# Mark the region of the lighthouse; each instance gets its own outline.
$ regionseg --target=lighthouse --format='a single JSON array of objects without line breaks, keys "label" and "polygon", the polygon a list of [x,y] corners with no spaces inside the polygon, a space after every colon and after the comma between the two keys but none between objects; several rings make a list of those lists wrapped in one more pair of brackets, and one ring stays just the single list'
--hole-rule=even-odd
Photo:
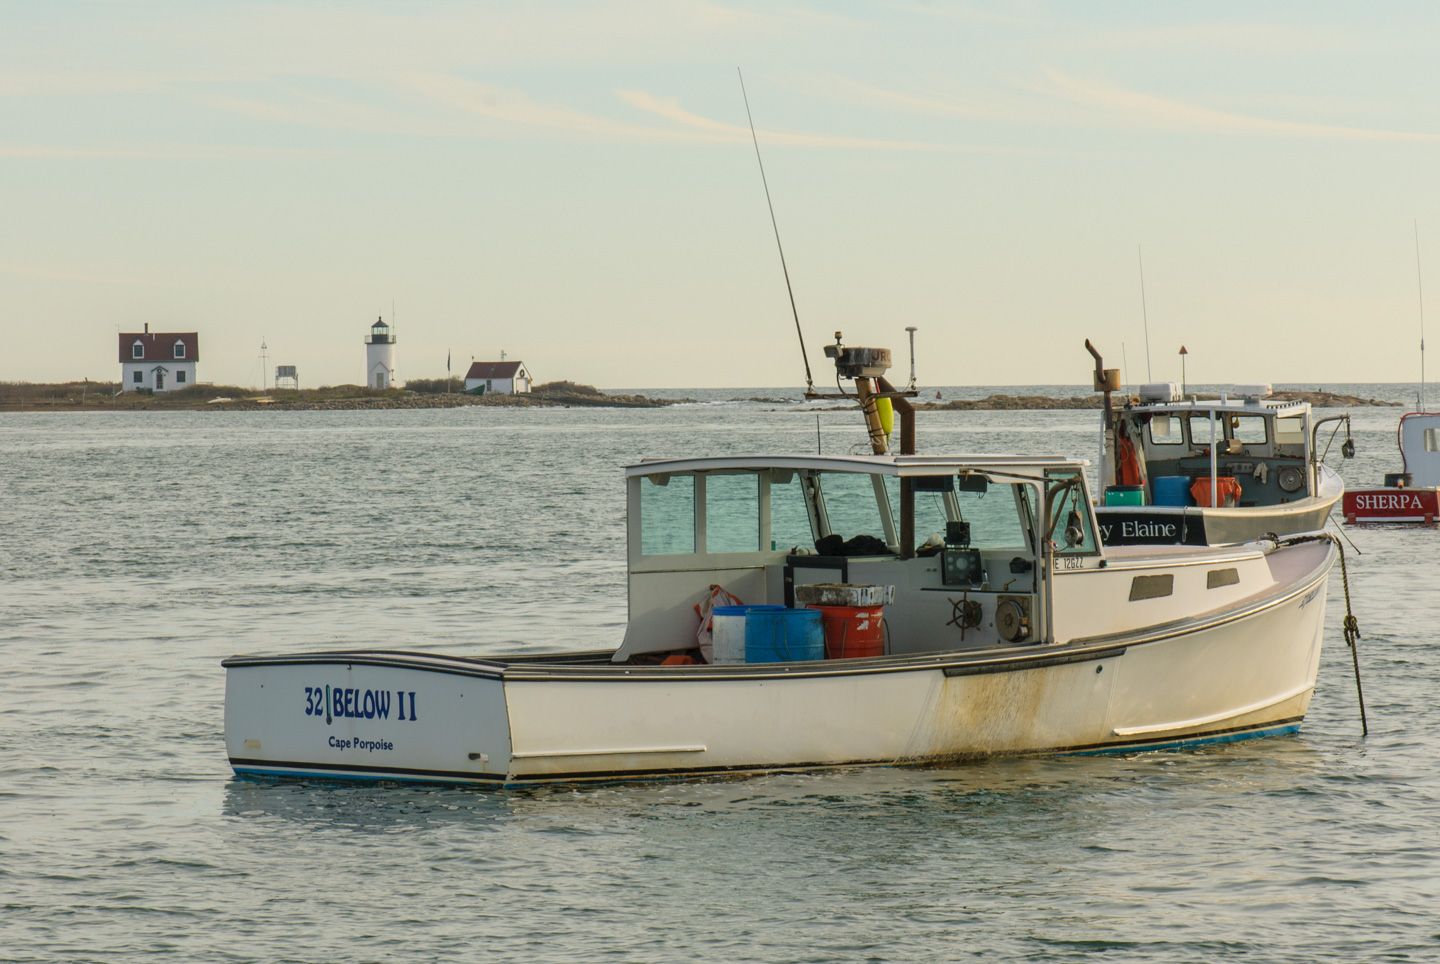
[{"label": "lighthouse", "polygon": [[380,317],[370,328],[370,333],[365,337],[367,366],[366,385],[371,388],[384,389],[396,387],[395,364],[395,338],[390,327]]}]

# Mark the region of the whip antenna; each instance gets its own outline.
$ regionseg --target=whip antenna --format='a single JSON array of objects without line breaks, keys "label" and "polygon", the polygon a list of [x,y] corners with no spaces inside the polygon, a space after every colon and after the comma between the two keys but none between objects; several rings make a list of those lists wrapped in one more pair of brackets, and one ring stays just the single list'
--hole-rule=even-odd
[{"label": "whip antenna", "polygon": [[1148,334],[1148,312],[1146,305],[1143,270],[1143,251],[1137,245],[1137,255],[1139,263],[1140,284],[1142,299],[1142,320],[1144,327],[1146,349],[1147,381],[1153,378],[1150,366],[1150,348]]},{"label": "whip antenna", "polygon": [[813,380],[804,343],[792,288],[783,252],[780,237],[766,178],[748,100],[743,81],[743,74],[737,66],[737,70],[747,113],[747,118],[751,131],[770,215],[775,235],[790,302],[802,353],[806,375],[807,391],[813,391]]},{"label": "whip antenna", "polygon": [[1418,220],[1414,224],[1417,267],[1417,291],[1419,295],[1420,327],[1420,370],[1421,378],[1417,409],[1422,413],[1425,412],[1425,393],[1426,383],[1424,353],[1425,348],[1424,343],[1423,288],[1421,277],[1420,252],[1418,242]]}]

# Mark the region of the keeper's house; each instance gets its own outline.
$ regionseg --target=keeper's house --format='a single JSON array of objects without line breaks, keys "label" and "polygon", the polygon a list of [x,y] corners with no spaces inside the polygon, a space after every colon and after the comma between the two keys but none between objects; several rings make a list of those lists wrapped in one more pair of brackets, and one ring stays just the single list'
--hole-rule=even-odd
[{"label": "keeper's house", "polygon": [[119,360],[122,366],[122,390],[140,390],[147,389],[159,392],[183,389],[196,383],[196,364],[198,360],[198,334],[194,332],[174,333],[150,333],[147,323],[143,333],[120,333],[119,338]]},{"label": "keeper's house", "polygon": [[510,394],[529,393],[531,389],[531,377],[521,361],[501,361],[499,362],[473,362],[465,376],[465,391],[470,394],[481,388],[484,394]]}]

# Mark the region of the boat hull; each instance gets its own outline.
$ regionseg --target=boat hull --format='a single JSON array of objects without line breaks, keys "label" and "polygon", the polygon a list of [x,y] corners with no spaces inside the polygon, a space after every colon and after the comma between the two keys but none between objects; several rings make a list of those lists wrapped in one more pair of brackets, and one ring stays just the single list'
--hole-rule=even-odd
[{"label": "boat hull", "polygon": [[603,655],[475,660],[375,651],[227,659],[226,750],[238,775],[408,780],[497,786],[728,774],[860,765],[924,765],[999,756],[1109,752],[1203,744],[1297,731],[1305,715],[1319,666],[1327,574],[1336,552],[1329,543],[1311,548],[1315,565],[1280,589],[1239,608],[1103,639],[916,656],[740,666],[646,667],[607,664]]}]

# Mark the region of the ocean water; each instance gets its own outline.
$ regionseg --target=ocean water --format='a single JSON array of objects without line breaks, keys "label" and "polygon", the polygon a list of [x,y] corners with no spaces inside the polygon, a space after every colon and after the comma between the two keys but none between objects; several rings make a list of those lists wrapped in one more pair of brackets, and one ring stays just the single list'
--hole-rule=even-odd
[{"label": "ocean water", "polygon": [[[643,456],[815,450],[817,416],[793,401],[793,389],[695,393],[698,403],[660,410],[470,409],[363,412],[9,414],[0,419],[0,959],[7,961],[943,961],[1428,961],[1440,959],[1440,719],[1435,605],[1440,531],[1414,528],[1353,528],[1347,555],[1371,733],[1362,740],[1349,654],[1338,631],[1345,604],[1338,568],[1333,577],[1325,654],[1311,711],[1301,735],[1188,752],[998,761],[945,769],[870,769],[725,780],[500,792],[459,789],[252,783],[232,778],[222,746],[223,656],[369,644],[462,654],[614,645],[624,625],[622,464]],[[1095,412],[945,412],[920,414],[921,450],[1094,454]],[[1401,408],[1355,409],[1357,459],[1339,466],[1350,484],[1370,484],[1399,467],[1393,432]],[[819,412],[821,447],[842,453],[863,438],[850,414]],[[1358,395],[1413,399],[1413,386],[1325,386]]]}]

